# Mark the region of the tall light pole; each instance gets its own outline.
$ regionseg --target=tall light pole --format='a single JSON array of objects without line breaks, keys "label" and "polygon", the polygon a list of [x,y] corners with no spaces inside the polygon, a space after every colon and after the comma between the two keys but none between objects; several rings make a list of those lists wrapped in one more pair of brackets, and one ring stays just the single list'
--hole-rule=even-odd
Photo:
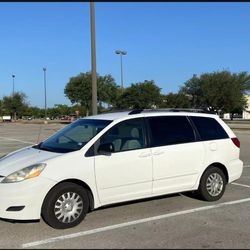
[{"label": "tall light pole", "polygon": [[[13,86],[12,97],[14,101],[15,87],[15,81],[14,83],[15,76],[16,75],[12,74],[13,82]],[[13,118],[15,122],[16,120],[16,106],[14,109],[14,115]]]},{"label": "tall light pole", "polygon": [[46,85],[46,69],[45,66],[43,69],[44,73],[44,87],[45,101],[45,121],[47,117],[47,100]]},{"label": "tall light pole", "polygon": [[127,55],[127,51],[117,50],[115,52],[116,54],[120,54],[120,63],[121,67],[120,65],[121,69],[121,86],[123,89],[123,68],[122,57],[123,55]]},{"label": "tall light pole", "polygon": [[91,58],[92,64],[91,62],[92,80],[92,114],[95,115],[97,114],[97,85],[96,66],[96,53],[95,34],[95,14],[94,3],[92,0],[90,3],[90,7],[91,25]]},{"label": "tall light pole", "polygon": [[15,90],[15,85],[14,80],[15,76],[16,75],[12,74],[13,82],[13,88],[12,95],[14,98],[14,90],[15,92],[14,88]]}]

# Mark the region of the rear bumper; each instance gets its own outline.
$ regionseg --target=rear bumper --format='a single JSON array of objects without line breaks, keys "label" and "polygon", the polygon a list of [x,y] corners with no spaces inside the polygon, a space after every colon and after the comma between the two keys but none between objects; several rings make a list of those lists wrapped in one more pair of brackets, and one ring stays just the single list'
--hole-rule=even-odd
[{"label": "rear bumper", "polygon": [[227,165],[228,172],[229,178],[228,184],[229,183],[230,183],[240,178],[242,174],[243,170],[243,162],[239,159],[233,161],[228,164]]},{"label": "rear bumper", "polygon": [[[57,183],[53,181],[46,178],[38,177],[32,179],[16,183],[0,183],[0,218],[8,219],[21,220],[33,220],[40,219],[42,203],[48,191]],[[25,207],[19,211],[8,211],[6,210],[11,207]]]}]

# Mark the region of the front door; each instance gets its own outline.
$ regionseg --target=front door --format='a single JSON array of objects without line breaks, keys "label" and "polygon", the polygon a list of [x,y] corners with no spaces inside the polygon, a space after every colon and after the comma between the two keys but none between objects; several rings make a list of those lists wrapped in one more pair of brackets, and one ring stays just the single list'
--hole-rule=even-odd
[{"label": "front door", "polygon": [[152,161],[151,152],[147,145],[145,134],[144,118],[135,118],[137,119],[132,119],[121,122],[115,125],[103,135],[97,143],[99,145],[108,143],[112,143],[114,148],[114,152],[107,154],[96,154],[95,159],[95,167],[97,187],[100,200],[102,205],[117,202],[135,199],[145,197],[151,194],[152,190]]}]

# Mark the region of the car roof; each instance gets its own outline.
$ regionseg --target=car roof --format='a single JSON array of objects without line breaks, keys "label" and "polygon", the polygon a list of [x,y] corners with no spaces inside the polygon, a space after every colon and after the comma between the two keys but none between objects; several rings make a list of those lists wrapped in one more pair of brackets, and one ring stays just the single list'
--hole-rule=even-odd
[{"label": "car roof", "polygon": [[122,112],[114,112],[99,114],[91,116],[85,117],[83,118],[93,119],[110,120],[115,120],[125,117],[129,115],[129,111],[126,111]]},{"label": "car roof", "polygon": [[85,119],[91,119],[110,120],[117,120],[123,118],[129,117],[133,118],[137,117],[160,116],[164,115],[165,116],[172,115],[177,116],[181,115],[181,116],[185,115],[186,116],[194,116],[209,117],[213,117],[218,116],[217,114],[209,112],[200,112],[200,110],[196,112],[192,109],[191,111],[186,110],[182,111],[178,111],[159,109],[157,110],[139,110],[137,113],[137,110],[117,112],[111,112],[85,117],[82,118]]}]

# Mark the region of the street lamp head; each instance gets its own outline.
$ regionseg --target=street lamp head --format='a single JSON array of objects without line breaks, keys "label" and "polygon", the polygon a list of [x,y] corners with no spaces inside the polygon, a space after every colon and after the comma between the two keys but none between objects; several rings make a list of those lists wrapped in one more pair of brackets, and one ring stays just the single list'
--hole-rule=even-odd
[{"label": "street lamp head", "polygon": [[12,77],[14,78],[15,76],[13,73]]},{"label": "street lamp head", "polygon": [[127,53],[127,51],[117,50],[114,52],[117,54],[126,55]]},{"label": "street lamp head", "polygon": [[43,71],[46,71],[46,68],[44,66]]}]

